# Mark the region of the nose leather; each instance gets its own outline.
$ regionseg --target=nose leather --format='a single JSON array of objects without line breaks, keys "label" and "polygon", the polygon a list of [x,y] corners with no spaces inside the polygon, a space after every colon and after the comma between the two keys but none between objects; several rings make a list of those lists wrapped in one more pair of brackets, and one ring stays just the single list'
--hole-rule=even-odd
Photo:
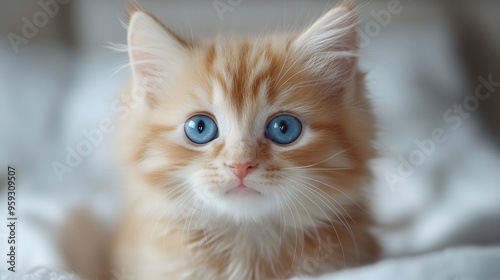
[{"label": "nose leather", "polygon": [[235,175],[241,179],[245,178],[252,169],[256,166],[255,164],[250,162],[245,162],[247,163],[239,163],[227,164],[227,166],[234,170]]}]

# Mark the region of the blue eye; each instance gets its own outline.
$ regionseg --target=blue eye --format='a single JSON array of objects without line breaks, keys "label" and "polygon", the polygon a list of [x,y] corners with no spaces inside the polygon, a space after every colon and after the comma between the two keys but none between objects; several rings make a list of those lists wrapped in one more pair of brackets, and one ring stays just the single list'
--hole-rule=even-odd
[{"label": "blue eye", "polygon": [[274,118],[268,123],[266,131],[266,137],[272,141],[279,144],[289,144],[293,142],[300,136],[302,129],[302,125],[300,121],[296,118],[290,115],[283,114],[285,115],[279,115]]},{"label": "blue eye", "polygon": [[218,130],[217,126],[215,122],[211,117],[204,115],[196,115],[187,120],[184,127],[185,133],[189,140],[196,144],[204,144],[208,143],[212,141],[218,137]]}]

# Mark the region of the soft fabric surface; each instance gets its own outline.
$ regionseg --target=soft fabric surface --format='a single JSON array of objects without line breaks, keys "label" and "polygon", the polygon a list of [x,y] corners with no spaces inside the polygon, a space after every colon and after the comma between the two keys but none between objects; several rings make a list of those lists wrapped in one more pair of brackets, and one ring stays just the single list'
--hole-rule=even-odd
[{"label": "soft fabric surface", "polygon": [[500,247],[484,248],[473,247],[475,248],[456,248],[414,257],[390,260],[386,260],[371,266],[326,275],[316,278],[296,278],[304,280],[308,279],[315,280],[360,280],[373,279],[396,280],[404,279],[405,280],[459,280],[463,279],[472,280],[500,280]]},{"label": "soft fabric surface", "polygon": [[[315,278],[297,277],[293,280],[360,280],[373,279],[396,280],[460,280],[464,279],[469,280],[500,280],[500,247],[485,248],[475,247],[469,248],[459,248],[451,249],[419,256],[400,259],[386,260],[371,266],[334,273]],[[80,279],[74,274],[57,271],[42,267],[32,269],[17,279],[36,280],[76,280]],[[137,278],[124,276],[120,278],[120,274],[116,274],[117,276],[112,280],[140,280]],[[2,273],[0,279],[15,279],[7,273]]]}]

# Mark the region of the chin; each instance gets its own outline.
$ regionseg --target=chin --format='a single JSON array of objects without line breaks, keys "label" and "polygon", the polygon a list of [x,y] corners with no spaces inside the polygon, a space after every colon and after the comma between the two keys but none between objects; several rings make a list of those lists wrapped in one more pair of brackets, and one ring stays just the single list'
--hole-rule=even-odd
[{"label": "chin", "polygon": [[226,193],[212,202],[216,209],[225,216],[227,216],[237,222],[251,221],[255,222],[259,222],[263,220],[269,220],[272,215],[278,211],[276,204],[270,197],[263,195],[257,191],[245,190],[243,191],[240,190]]}]

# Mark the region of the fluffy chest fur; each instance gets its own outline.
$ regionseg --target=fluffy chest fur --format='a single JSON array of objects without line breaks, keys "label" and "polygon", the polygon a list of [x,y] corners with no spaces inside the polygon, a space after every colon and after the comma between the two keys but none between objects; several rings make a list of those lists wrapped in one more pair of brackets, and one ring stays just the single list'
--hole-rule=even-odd
[{"label": "fluffy chest fur", "polygon": [[[204,215],[197,214],[186,220],[167,215],[157,218],[153,213],[158,210],[151,206],[151,202],[159,201],[157,196],[134,203],[136,207],[123,223],[120,235],[115,266],[127,264],[132,275],[140,275],[146,279],[283,279],[298,275],[315,275],[320,273],[354,266],[375,261],[378,251],[378,247],[367,230],[370,221],[365,218],[361,209],[352,208],[351,217],[342,221],[326,222],[322,226],[312,227],[296,224],[290,219],[290,224],[279,224],[279,221],[268,221],[260,223],[232,223],[226,220],[211,221],[209,226],[206,220],[197,220]],[[297,216],[295,222],[300,223]]]}]

